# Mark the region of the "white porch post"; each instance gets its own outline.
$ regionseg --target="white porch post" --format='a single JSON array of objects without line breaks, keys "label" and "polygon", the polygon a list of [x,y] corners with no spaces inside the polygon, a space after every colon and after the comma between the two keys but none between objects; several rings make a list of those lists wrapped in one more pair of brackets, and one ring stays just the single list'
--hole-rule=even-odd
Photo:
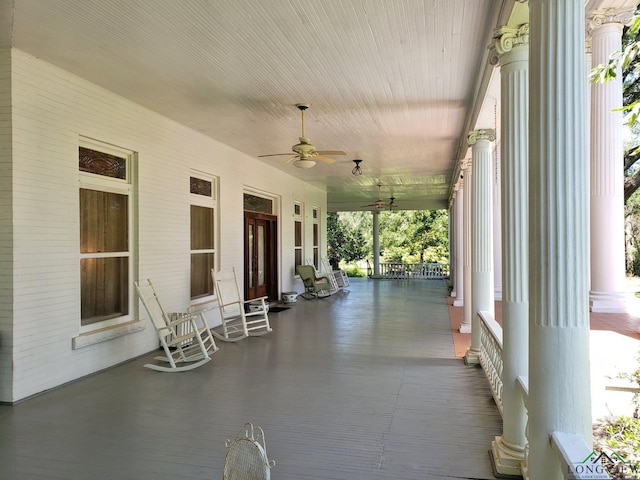
[{"label": "white porch post", "polygon": [[[622,113],[613,110],[622,107],[622,77],[620,69],[616,78],[604,83],[591,83],[591,124],[590,147],[591,156],[590,197],[591,282],[590,299],[591,310],[595,312],[626,312],[624,285],[625,276],[624,227],[624,181],[622,125]],[[592,59],[593,65],[606,63],[612,53],[622,49],[622,24],[631,21],[635,5],[625,10],[609,9],[602,11],[588,12],[588,29],[591,33]]]},{"label": "white porch post", "polygon": [[464,255],[463,282],[464,295],[463,302],[464,307],[463,314],[463,321],[459,329],[460,333],[465,333],[470,334],[472,327],[472,273],[471,230],[472,204],[471,199],[473,171],[471,160],[465,160],[463,174],[463,178],[465,187],[464,202],[463,257]]},{"label": "white porch post", "polygon": [[465,362],[470,365],[479,364],[480,344],[480,330],[478,312],[483,311],[494,312],[493,243],[493,199],[492,188],[493,184],[492,173],[492,143],[495,139],[495,131],[491,129],[479,129],[469,133],[468,142],[472,147],[472,157],[473,169],[471,193],[472,198],[471,231],[471,262],[472,266],[471,283],[471,299],[472,303],[471,314],[471,345],[465,355]]},{"label": "white porch post", "polygon": [[380,250],[379,227],[379,211],[375,210],[372,212],[373,216],[373,268],[373,278],[380,278]]},{"label": "white porch post", "polygon": [[550,434],[555,431],[578,433],[589,446],[592,436],[589,351],[588,270],[588,192],[585,129],[584,26],[584,0],[530,0],[530,21],[529,212],[529,311],[530,325],[528,421],[529,458],[528,467],[531,480],[558,480],[564,478],[558,453],[551,447]]},{"label": "white porch post", "polygon": [[455,285],[456,297],[452,305],[458,307],[464,305],[464,260],[463,248],[465,235],[464,228],[464,179],[459,179],[456,184],[455,201],[455,212],[454,216],[455,220],[455,226],[454,230],[455,234],[455,248],[456,252],[455,261]]},{"label": "white porch post", "polygon": [[456,298],[455,282],[455,278],[457,274],[455,270],[455,260],[457,253],[455,250],[455,200],[455,190],[449,206],[448,213],[448,233],[449,255],[449,287],[451,288],[450,295],[452,298]]},{"label": "white porch post", "polygon": [[502,301],[503,295],[503,288],[502,265],[503,260],[501,230],[501,212],[502,208],[501,203],[501,180],[502,174],[500,166],[501,162],[501,155],[497,145],[493,162],[493,253],[494,265],[493,269],[494,279],[494,300],[498,301]]},{"label": "white porch post", "polygon": [[525,430],[527,417],[522,390],[518,387],[517,378],[528,374],[528,320],[529,316],[528,267],[528,158],[529,46],[529,24],[524,24],[517,28],[503,27],[495,33],[495,52],[501,65],[501,158],[502,228],[503,276],[502,322],[503,326],[503,369],[502,373],[503,389],[503,434],[492,442],[493,463],[496,473],[504,475],[520,475],[526,441]]}]

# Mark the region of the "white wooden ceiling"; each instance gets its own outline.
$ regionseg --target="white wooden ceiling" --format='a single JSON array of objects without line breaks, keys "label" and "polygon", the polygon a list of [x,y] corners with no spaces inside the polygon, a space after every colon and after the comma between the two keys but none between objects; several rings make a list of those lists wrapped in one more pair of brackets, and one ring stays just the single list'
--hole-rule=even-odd
[{"label": "white wooden ceiling", "polygon": [[[328,190],[329,210],[351,210],[373,202],[377,196],[376,183],[381,181],[383,198],[394,196],[402,208],[427,208],[446,207],[457,162],[466,155],[466,133],[476,126],[489,85],[488,48],[495,27],[509,17],[514,1],[499,0],[0,0],[1,25],[0,47],[14,46],[201,132],[251,156],[289,151],[300,135],[300,113],[294,104],[307,102],[310,106],[305,115],[305,133],[319,150],[343,150],[348,154],[330,166],[320,163],[308,171],[283,164],[287,157],[264,158],[266,163]],[[484,128],[495,127],[494,102],[489,102]],[[363,176],[352,176],[353,159],[362,159]]]}]

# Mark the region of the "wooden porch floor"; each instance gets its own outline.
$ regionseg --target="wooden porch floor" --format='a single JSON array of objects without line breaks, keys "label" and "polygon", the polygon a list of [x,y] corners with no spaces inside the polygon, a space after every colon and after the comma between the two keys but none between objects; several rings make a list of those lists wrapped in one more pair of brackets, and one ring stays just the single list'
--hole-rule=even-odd
[{"label": "wooden porch floor", "polygon": [[0,406],[0,479],[214,479],[222,477],[226,438],[233,438],[247,420],[265,428],[268,456],[276,462],[272,479],[409,479],[493,479],[488,452],[493,436],[501,434],[501,421],[481,368],[466,367],[455,355],[445,287],[441,281],[357,280],[346,290],[324,299],[309,301],[300,298],[289,310],[270,314],[274,333],[233,344],[218,342],[220,349],[209,363],[193,371],[175,374],[159,373],[143,368],[151,354],[12,406]]}]

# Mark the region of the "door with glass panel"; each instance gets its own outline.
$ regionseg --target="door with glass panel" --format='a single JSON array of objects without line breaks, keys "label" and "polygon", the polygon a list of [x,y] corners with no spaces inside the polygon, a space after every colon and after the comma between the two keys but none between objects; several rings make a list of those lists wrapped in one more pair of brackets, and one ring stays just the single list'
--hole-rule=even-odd
[{"label": "door with glass panel", "polygon": [[252,298],[267,296],[274,300],[277,299],[277,286],[276,281],[277,277],[276,264],[276,218],[268,215],[245,212],[245,298]]}]

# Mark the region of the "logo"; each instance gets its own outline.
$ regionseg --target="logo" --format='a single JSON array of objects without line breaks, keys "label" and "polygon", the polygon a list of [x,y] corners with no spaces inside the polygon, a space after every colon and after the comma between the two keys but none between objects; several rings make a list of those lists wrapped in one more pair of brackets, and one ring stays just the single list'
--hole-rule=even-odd
[{"label": "logo", "polygon": [[627,463],[620,455],[615,452],[608,453],[593,451],[588,457],[581,462],[568,465],[567,479],[582,479],[599,480],[611,479],[628,480],[640,480],[640,470],[639,466],[631,463]]}]

